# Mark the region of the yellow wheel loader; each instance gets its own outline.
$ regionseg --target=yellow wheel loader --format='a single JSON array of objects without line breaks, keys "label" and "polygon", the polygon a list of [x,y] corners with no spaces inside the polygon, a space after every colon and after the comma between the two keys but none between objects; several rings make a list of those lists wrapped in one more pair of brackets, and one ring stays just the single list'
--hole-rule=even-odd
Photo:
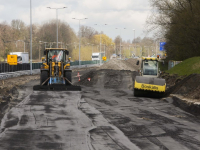
[{"label": "yellow wheel loader", "polygon": [[66,49],[60,48],[46,48],[44,52],[45,57],[41,58],[43,63],[40,70],[41,74],[40,75],[40,85],[37,85],[32,88],[35,90],[61,90],[80,91],[82,87],[78,86],[73,86],[72,83],[72,71],[70,68],[70,57],[68,57],[69,53],[70,52]]},{"label": "yellow wheel loader", "polygon": [[[159,59],[154,57],[142,57],[141,65],[140,76],[136,76],[136,77],[134,85],[134,96],[154,97],[163,97],[166,89],[166,83],[165,79],[158,78],[160,72],[158,66]],[[140,61],[137,61],[137,65],[139,65]]]}]

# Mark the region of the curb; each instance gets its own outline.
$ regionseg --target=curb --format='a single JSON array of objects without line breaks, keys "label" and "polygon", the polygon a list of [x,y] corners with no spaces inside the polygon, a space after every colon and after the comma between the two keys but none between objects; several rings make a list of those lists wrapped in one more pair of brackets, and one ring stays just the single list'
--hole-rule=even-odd
[{"label": "curb", "polygon": [[197,102],[189,101],[177,95],[172,95],[173,103],[175,106],[181,108],[183,110],[196,116],[200,116],[200,102]]}]

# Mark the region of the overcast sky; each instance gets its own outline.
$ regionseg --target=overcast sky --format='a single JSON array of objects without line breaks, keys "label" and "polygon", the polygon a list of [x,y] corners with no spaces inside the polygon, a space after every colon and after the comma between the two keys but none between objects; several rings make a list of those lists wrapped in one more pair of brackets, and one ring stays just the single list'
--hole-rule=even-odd
[{"label": "overcast sky", "polygon": [[[131,29],[135,29],[135,37],[144,37],[143,31],[146,19],[149,14],[151,9],[148,0],[32,0],[32,11],[33,23],[40,24],[56,18],[56,10],[46,8],[48,7],[57,8],[63,7],[67,7],[66,9],[62,9],[58,10],[58,18],[62,21],[66,22],[74,29],[77,34],[78,30],[78,20],[74,20],[71,18],[75,18],[79,19],[84,18],[89,18],[86,20],[81,21],[81,25],[84,25],[92,27],[98,31],[102,31],[106,34],[113,39],[118,35],[120,35],[120,30],[114,28],[121,28],[121,36],[123,40],[134,39],[134,31]],[[19,19],[23,21],[28,25],[30,24],[30,0],[0,0],[0,22],[5,21],[9,23],[14,19]],[[105,24],[109,24],[106,26],[95,26],[94,24],[102,25]]]}]

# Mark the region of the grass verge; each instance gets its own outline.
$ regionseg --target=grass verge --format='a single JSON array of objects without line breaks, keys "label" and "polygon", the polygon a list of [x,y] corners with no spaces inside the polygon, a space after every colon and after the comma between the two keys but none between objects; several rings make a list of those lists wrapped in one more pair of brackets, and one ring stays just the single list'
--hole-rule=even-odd
[{"label": "grass verge", "polygon": [[193,74],[200,74],[200,57],[193,57],[185,60],[181,63],[175,66],[169,70],[165,72],[172,74],[178,74],[180,76],[188,75]]}]

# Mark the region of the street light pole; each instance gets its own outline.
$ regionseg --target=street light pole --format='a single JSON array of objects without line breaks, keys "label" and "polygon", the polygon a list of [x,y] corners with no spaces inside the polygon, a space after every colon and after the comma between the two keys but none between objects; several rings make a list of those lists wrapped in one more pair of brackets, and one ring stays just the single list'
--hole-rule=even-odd
[{"label": "street light pole", "polygon": [[120,31],[120,60],[121,58],[121,39],[122,41],[121,34],[121,28]]},{"label": "street light pole", "polygon": [[24,42],[24,53],[25,51],[25,41],[23,40],[18,40],[14,43],[16,43],[16,48],[17,46],[17,42],[19,41]]},{"label": "street light pole", "polygon": [[133,29],[134,33],[134,42],[133,40],[135,54],[136,54],[135,43],[135,29]]},{"label": "street light pole", "polygon": [[58,47],[58,9],[56,9],[56,16],[57,28],[57,49]]},{"label": "street light pole", "polygon": [[57,24],[56,22],[57,26],[57,30],[56,28],[57,36],[57,49],[58,47],[58,9],[64,9],[68,7],[56,8],[47,7],[47,8],[52,9],[56,9],[56,20]]},{"label": "street light pole", "polygon": [[24,53],[25,51],[25,40],[24,42]]},{"label": "street light pole", "polygon": [[[101,51],[101,30],[100,33],[100,66],[102,64]],[[102,27],[104,25],[99,25]],[[94,24],[97,25],[99,24]],[[103,24],[106,25],[108,24]]]},{"label": "street light pole", "polygon": [[[120,60],[121,58],[121,39],[122,41],[121,34],[121,27],[120,30]],[[120,28],[115,28],[118,29]],[[122,28],[125,29],[127,28]]]},{"label": "street light pole", "polygon": [[81,49],[80,51],[81,47],[81,37],[82,35],[80,29],[80,19],[79,22],[79,68],[81,64]]},{"label": "street light pole", "polygon": [[[93,45],[95,44],[91,44],[92,48],[92,54],[93,52]],[[90,43],[86,43],[89,45],[90,45]]]},{"label": "street light pole", "polygon": [[79,20],[79,68],[81,64],[81,49],[80,51],[81,47],[81,38],[82,34],[81,36],[80,25],[80,21],[82,20],[89,19],[87,18],[79,19],[73,18],[71,19]]},{"label": "street light pole", "polygon": [[32,76],[32,1],[30,0],[30,73]]}]

